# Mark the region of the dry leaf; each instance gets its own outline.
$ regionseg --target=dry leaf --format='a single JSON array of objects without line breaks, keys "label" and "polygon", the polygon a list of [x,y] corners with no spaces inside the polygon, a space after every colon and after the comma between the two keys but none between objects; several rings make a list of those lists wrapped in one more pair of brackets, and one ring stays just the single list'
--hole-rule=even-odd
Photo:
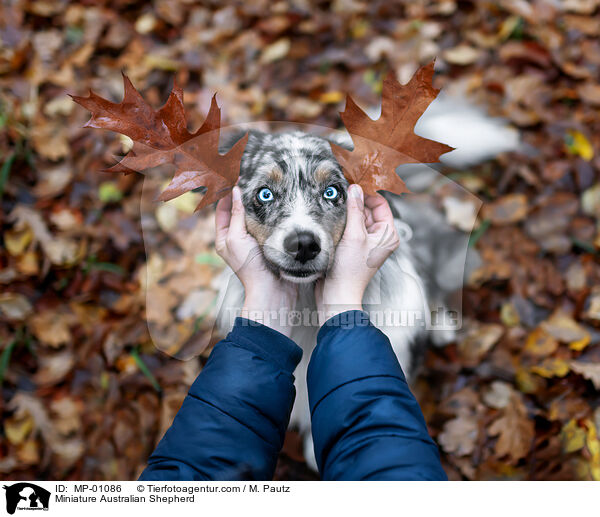
[{"label": "dry leaf", "polygon": [[76,318],[72,315],[63,310],[46,310],[34,314],[29,320],[33,333],[40,342],[50,346],[56,348],[71,342],[72,338],[70,330],[70,326],[77,322]]},{"label": "dry leaf", "polygon": [[562,359],[556,358],[546,358],[542,363],[531,368],[531,372],[535,373],[545,378],[558,377],[562,377],[566,376],[569,372],[570,368],[568,362]]},{"label": "dry leaf", "polygon": [[434,62],[418,69],[406,85],[401,85],[390,72],[383,83],[381,117],[375,122],[348,96],[345,111],[340,113],[343,123],[353,140],[354,148],[351,152],[332,143],[331,147],[344,172],[346,179],[351,183],[358,183],[366,194],[374,194],[380,190],[386,190],[398,194],[409,192],[404,183],[395,172],[396,167],[401,164],[438,162],[440,155],[453,150],[451,147],[419,136],[414,133],[414,126],[432,101],[440,91],[432,86]]},{"label": "dry leaf", "polygon": [[578,350],[585,348],[589,343],[591,338],[588,332],[569,315],[566,313],[558,310],[547,320],[541,323],[541,328],[547,333],[564,343],[569,343],[571,348]]},{"label": "dry leaf", "polygon": [[17,293],[2,293],[0,296],[0,315],[10,320],[21,321],[23,320],[32,312],[33,308],[26,297]]},{"label": "dry leaf", "polygon": [[32,231],[36,242],[39,242],[45,254],[52,263],[58,266],[71,266],[80,261],[85,253],[85,240],[78,242],[63,236],[54,235],[50,232],[41,214],[31,207],[23,205],[17,205],[9,215],[9,219],[14,221],[14,227],[19,229],[29,227]]},{"label": "dry leaf", "polygon": [[596,363],[579,361],[575,360],[570,362],[570,366],[573,371],[581,375],[585,378],[591,381],[596,389],[600,391],[600,363]]},{"label": "dry leaf", "polygon": [[600,321],[600,286],[594,286],[591,291],[585,303],[585,309],[582,315],[584,318],[598,322]]},{"label": "dry leaf", "polygon": [[587,433],[585,429],[579,427],[575,419],[570,419],[563,427],[561,431],[561,439],[563,446],[563,450],[565,453],[569,453],[577,451],[581,449],[585,446]]},{"label": "dry leaf", "polygon": [[71,350],[63,350],[63,351],[52,353],[39,354],[38,357],[39,366],[37,371],[33,376],[34,381],[41,386],[47,386],[55,384],[63,380],[66,375],[70,372],[75,364],[75,359]]},{"label": "dry leaf", "polygon": [[9,253],[14,256],[18,256],[22,254],[29,245],[32,239],[33,234],[28,226],[26,226],[19,230],[10,230],[4,233],[4,245]]},{"label": "dry leaf", "polygon": [[456,227],[465,232],[471,232],[475,225],[477,217],[478,207],[473,200],[468,199],[464,200],[450,196],[443,199],[443,204],[446,215],[446,218],[449,224]]},{"label": "dry leaf", "polygon": [[481,52],[476,48],[466,45],[459,45],[459,46],[447,49],[443,52],[443,56],[446,61],[452,64],[464,66],[471,64],[477,61],[481,55]]},{"label": "dry leaf", "polygon": [[528,212],[527,196],[521,194],[509,194],[489,204],[483,206],[483,217],[490,220],[493,224],[500,225],[510,224],[521,220],[525,218]]},{"label": "dry leaf", "polygon": [[460,415],[460,416],[445,423],[442,433],[439,435],[438,440],[444,451],[461,456],[469,455],[473,452],[478,436],[478,425],[477,420],[474,416],[466,415]]},{"label": "dry leaf", "polygon": [[87,97],[72,96],[73,100],[93,113],[85,127],[108,129],[126,135],[134,141],[133,149],[117,164],[108,170],[114,172],[140,172],[159,165],[175,165],[175,173],[171,182],[157,199],[167,201],[197,188],[205,187],[207,191],[198,205],[198,210],[225,196],[235,184],[239,175],[240,161],[248,136],[247,134],[235,144],[226,155],[219,155],[218,150],[220,127],[220,110],[213,95],[208,114],[202,126],[193,134],[187,130],[182,88],[175,85],[165,105],[158,110],[154,110],[142,97],[124,74],[124,99],[120,104],[113,103],[91,92]]},{"label": "dry leaf", "polygon": [[491,383],[490,389],[485,392],[482,398],[485,403],[490,407],[497,409],[501,409],[507,406],[512,397],[514,390],[510,384],[500,381],[495,381]]},{"label": "dry leaf", "polygon": [[554,337],[547,333],[542,328],[538,328],[531,332],[528,336],[524,350],[528,354],[539,357],[544,357],[553,354],[557,349],[559,345],[558,341]]},{"label": "dry leaf", "polygon": [[4,423],[4,432],[7,440],[14,445],[19,445],[25,440],[32,430],[34,426],[34,422],[30,415],[27,415],[23,418],[17,418],[15,417],[7,418]]},{"label": "dry leaf", "polygon": [[465,338],[459,343],[458,347],[462,358],[465,365],[470,366],[476,366],[484,355],[496,344],[501,337],[504,331],[503,326],[496,324],[474,324],[469,326]]},{"label": "dry leaf", "polygon": [[491,436],[499,436],[498,440],[495,446],[496,454],[500,457],[508,455],[514,462],[526,456],[530,449],[535,435],[534,422],[528,416],[527,411],[522,401],[521,396],[514,394],[510,402],[506,407],[502,416],[493,422],[488,431]]}]

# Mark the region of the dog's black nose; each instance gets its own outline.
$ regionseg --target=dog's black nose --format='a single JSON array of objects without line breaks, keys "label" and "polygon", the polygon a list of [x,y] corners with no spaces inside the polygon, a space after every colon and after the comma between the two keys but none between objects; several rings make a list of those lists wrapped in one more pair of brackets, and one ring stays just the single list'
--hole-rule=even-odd
[{"label": "dog's black nose", "polygon": [[313,233],[306,231],[299,232],[294,232],[288,235],[284,240],[283,244],[285,251],[301,263],[304,263],[316,257],[321,250],[319,242],[317,238]]}]

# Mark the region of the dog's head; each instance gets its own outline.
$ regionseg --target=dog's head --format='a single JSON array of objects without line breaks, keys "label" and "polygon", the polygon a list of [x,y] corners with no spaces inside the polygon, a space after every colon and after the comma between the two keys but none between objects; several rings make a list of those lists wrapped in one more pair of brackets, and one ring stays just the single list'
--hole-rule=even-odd
[{"label": "dog's head", "polygon": [[266,263],[273,271],[284,279],[298,283],[312,282],[322,275],[332,263],[335,248],[344,230],[346,217],[346,195],[348,184],[327,140],[300,132],[273,134],[251,132],[241,163],[239,184],[246,213],[247,230],[261,245]]}]

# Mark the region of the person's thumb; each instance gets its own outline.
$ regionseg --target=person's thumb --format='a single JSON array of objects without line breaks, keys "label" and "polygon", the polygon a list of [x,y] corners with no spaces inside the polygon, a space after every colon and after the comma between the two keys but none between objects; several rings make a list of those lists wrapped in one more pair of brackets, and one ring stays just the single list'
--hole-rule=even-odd
[{"label": "person's thumb", "polygon": [[365,231],[364,204],[364,195],[361,187],[357,184],[353,184],[348,188],[347,215],[346,227],[345,229],[344,236],[363,235]]}]

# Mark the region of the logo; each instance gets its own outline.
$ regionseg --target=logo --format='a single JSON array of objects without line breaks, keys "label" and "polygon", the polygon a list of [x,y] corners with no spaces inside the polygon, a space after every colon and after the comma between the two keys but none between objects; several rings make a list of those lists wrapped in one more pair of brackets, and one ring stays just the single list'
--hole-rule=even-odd
[{"label": "logo", "polygon": [[8,486],[4,486],[6,498],[6,510],[10,515],[14,514],[16,510],[48,510],[51,493],[47,490],[32,483],[23,482]]}]

